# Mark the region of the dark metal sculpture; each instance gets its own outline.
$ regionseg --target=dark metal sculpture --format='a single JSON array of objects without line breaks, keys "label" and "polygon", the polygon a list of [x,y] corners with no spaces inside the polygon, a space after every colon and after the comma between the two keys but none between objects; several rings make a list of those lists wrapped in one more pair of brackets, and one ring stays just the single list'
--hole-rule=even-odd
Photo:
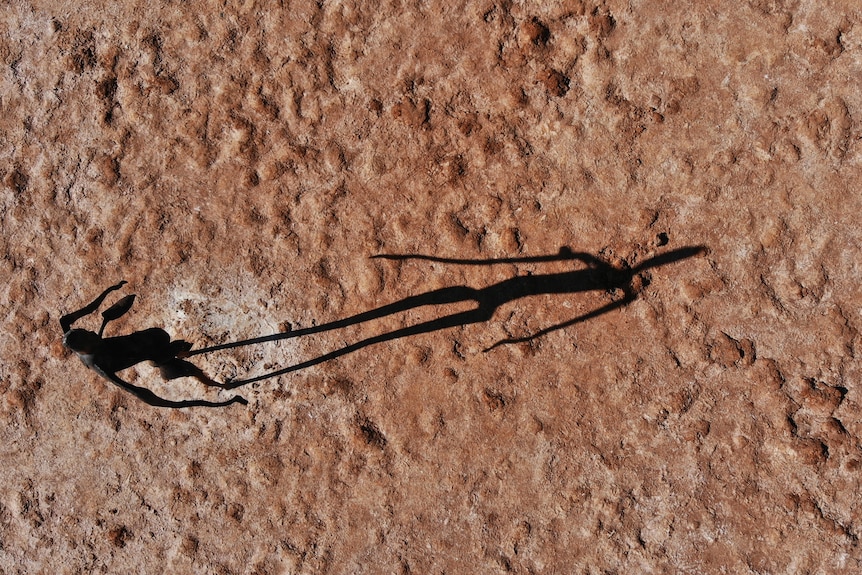
[{"label": "dark metal sculpture", "polygon": [[75,322],[97,310],[109,293],[121,288],[126,282],[122,281],[108,288],[89,304],[74,312],[63,316],[60,320],[64,335],[63,344],[76,353],[83,363],[103,377],[152,406],[178,408],[199,406],[220,407],[235,403],[248,404],[242,396],[236,396],[227,401],[215,402],[200,400],[171,401],[158,396],[148,389],[133,385],[121,379],[116,373],[144,361],[150,361],[158,367],[163,378],[169,380],[185,376],[193,377],[206,385],[222,388],[227,386],[211,379],[199,368],[183,358],[191,348],[191,344],[182,340],[172,341],[165,329],[151,328],[123,336],[103,338],[102,335],[107,324],[128,312],[134,301],[135,295],[127,295],[102,313],[103,321],[98,333],[71,327]]}]

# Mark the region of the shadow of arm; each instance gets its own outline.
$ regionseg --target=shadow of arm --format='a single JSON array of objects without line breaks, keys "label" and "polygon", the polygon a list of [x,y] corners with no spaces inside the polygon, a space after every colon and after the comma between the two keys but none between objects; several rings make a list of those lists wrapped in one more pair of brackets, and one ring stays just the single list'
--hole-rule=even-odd
[{"label": "shadow of arm", "polygon": [[538,256],[526,256],[507,258],[473,259],[449,258],[420,254],[380,254],[371,256],[371,259],[402,260],[420,260],[459,265],[483,265],[550,262],[558,261],[577,260],[592,266],[607,265],[601,260],[586,252],[575,252],[566,246],[562,246],[557,254]]},{"label": "shadow of arm", "polygon": [[497,342],[483,351],[488,352],[500,346],[510,344],[524,343],[541,337],[555,331],[583,322],[614,310],[623,307],[635,299],[634,295],[628,295],[622,299],[608,304],[597,309],[567,321],[544,329],[525,337],[504,339]]}]

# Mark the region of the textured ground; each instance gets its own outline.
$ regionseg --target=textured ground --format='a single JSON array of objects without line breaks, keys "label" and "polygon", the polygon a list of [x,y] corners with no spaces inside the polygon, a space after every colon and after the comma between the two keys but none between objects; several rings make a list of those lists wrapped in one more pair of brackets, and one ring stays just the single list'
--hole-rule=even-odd
[{"label": "textured ground", "polygon": [[[681,3],[644,1],[492,2],[303,2],[277,9],[271,3],[127,2],[4,2],[0,8],[0,217],[2,221],[0,412],[0,574],[17,573],[854,573],[862,569],[862,366],[859,362],[862,110],[862,11],[857,2],[786,0]],[[323,323],[442,287],[481,288],[512,277],[572,270],[575,261],[470,266],[368,258],[383,252],[475,259],[556,254],[564,245],[624,267],[679,247],[701,244],[709,253],[649,270],[636,279],[639,297],[630,305],[529,342],[482,350],[500,339],[523,337],[614,301],[621,293],[596,291],[527,297],[506,303],[487,321],[381,343],[301,371],[241,388],[248,407],[153,409],[100,379],[62,348],[58,318],[122,278],[139,298],[131,313],[108,328],[115,335],[157,325],[199,347]],[[200,356],[197,363],[218,380],[266,373],[386,331],[470,309],[470,302],[420,308],[331,332]],[[228,397],[187,378],[164,384],[150,365],[122,374],[172,399]]]}]

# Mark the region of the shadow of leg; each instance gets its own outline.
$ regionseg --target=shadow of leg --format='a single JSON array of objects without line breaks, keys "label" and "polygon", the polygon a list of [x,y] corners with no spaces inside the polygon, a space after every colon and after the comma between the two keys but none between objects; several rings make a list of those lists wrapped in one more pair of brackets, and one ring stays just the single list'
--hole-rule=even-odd
[{"label": "shadow of leg", "polygon": [[450,315],[368,338],[304,362],[276,371],[244,380],[227,381],[223,386],[227,389],[232,389],[266,379],[307,368],[348,354],[374,344],[406,337],[453,327],[488,321],[496,310],[495,306],[481,305],[475,309]]},{"label": "shadow of leg", "polygon": [[456,302],[472,300],[479,302],[482,291],[464,286],[453,286],[432,291],[421,295],[408,297],[396,302],[346,318],[307,328],[301,328],[282,333],[263,336],[245,340],[221,344],[195,350],[186,350],[179,353],[178,357],[187,357],[255,344],[294,338],[342,328],[416,308],[431,305],[442,305]]}]

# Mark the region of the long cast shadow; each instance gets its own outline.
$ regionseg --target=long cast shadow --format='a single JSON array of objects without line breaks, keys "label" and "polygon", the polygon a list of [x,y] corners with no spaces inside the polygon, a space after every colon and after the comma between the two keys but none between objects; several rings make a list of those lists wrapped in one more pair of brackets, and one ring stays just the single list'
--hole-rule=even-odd
[{"label": "long cast shadow", "polygon": [[500,340],[486,351],[501,345],[528,341],[576,324],[625,306],[638,297],[631,284],[634,277],[642,271],[688,258],[706,251],[705,246],[688,246],[655,256],[632,268],[615,266],[592,255],[563,248],[558,254],[545,256],[473,260],[402,254],[373,256],[374,258],[395,260],[418,259],[464,265],[488,265],[506,263],[546,262],[568,260],[575,260],[587,264],[586,268],[561,273],[519,276],[479,289],[463,286],[446,287],[411,297],[353,316],[312,327],[203,348],[185,353],[185,357],[238,347],[298,337],[342,328],[423,306],[447,304],[465,301],[477,302],[474,309],[449,315],[367,338],[309,360],[275,371],[251,378],[226,382],[225,387],[230,389],[311,367],[356,351],[374,344],[458,326],[463,326],[490,320],[496,310],[504,304],[530,295],[574,293],[595,290],[623,290],[623,297],[606,305],[567,321],[549,327],[525,337]]}]

